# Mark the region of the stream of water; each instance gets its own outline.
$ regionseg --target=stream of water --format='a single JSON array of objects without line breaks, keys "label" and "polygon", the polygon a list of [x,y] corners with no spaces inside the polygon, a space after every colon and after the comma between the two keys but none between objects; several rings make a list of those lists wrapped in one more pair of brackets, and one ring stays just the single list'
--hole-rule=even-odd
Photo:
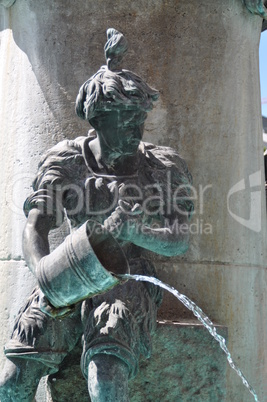
[{"label": "stream of water", "polygon": [[217,333],[216,328],[212,322],[204,312],[192,301],[186,296],[182,294],[174,288],[162,282],[156,278],[142,275],[134,275],[126,274],[124,275],[117,275],[124,279],[132,279],[138,281],[144,281],[152,283],[170,292],[191,311],[204,326],[218,343],[226,355],[228,362],[231,367],[238,375],[241,379],[243,383],[247,388],[253,396],[255,401],[260,402],[255,391],[249,383],[239,368],[235,363],[226,345],[226,340],[222,336]]}]

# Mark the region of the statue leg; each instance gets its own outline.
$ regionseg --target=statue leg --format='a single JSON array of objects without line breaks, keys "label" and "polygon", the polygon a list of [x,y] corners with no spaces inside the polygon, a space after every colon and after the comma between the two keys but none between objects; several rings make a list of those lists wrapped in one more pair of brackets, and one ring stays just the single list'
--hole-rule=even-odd
[{"label": "statue leg", "polygon": [[14,362],[8,359],[7,359],[3,370],[0,375],[0,398],[1,402],[33,402],[39,382],[42,377],[48,374],[49,368],[40,362],[34,360],[18,359],[14,359]]},{"label": "statue leg", "polygon": [[35,288],[18,314],[16,319],[11,338],[5,346],[5,354],[7,358],[4,369],[0,376],[0,402],[32,402],[33,400],[40,380],[43,376],[57,372],[62,361],[74,347],[80,338],[82,333],[82,326],[80,316],[80,305],[78,305],[69,316],[59,319],[50,317],[40,310],[40,296],[42,296],[38,288]]},{"label": "statue leg", "polygon": [[129,402],[128,393],[128,387],[129,369],[127,364],[117,357],[112,355],[98,354],[93,357],[88,366],[88,388],[90,396],[92,402]]},{"label": "statue leg", "polygon": [[[149,358],[151,351],[151,335],[156,327],[156,315],[158,306],[161,301],[161,292],[154,285],[148,286],[142,283],[128,281],[104,294],[85,301],[82,307],[82,321],[84,326],[83,349],[81,360],[81,368],[84,376],[87,380],[89,393],[92,402],[129,402],[128,381],[134,378],[137,373],[140,353]],[[129,261],[132,273],[154,275],[153,266],[143,258],[137,258]]]}]

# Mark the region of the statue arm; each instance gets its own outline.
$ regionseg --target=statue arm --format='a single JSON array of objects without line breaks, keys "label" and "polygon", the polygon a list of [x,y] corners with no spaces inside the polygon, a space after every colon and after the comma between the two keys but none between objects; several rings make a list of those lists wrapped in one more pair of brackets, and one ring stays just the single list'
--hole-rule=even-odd
[{"label": "statue arm", "polygon": [[30,270],[34,273],[39,262],[44,256],[49,254],[49,248],[48,235],[53,225],[51,219],[46,215],[36,208],[32,208],[29,212],[25,228],[23,234],[23,239],[22,241],[24,257],[27,264]]},{"label": "statue arm", "polygon": [[[43,213],[36,208],[30,210],[23,234],[23,241],[22,241],[24,257],[29,269],[35,274],[39,263],[42,258],[48,255],[50,251],[49,247],[48,236],[50,230],[54,227],[54,223],[49,216]],[[52,317],[63,317],[73,311],[74,307],[70,306],[59,308],[55,308],[41,291],[39,291],[40,297],[40,307],[43,312]]]},{"label": "statue arm", "polygon": [[174,223],[173,226],[171,223],[167,228],[162,223],[162,227],[157,227],[155,228],[145,224],[141,224],[139,228],[130,235],[130,241],[134,244],[154,252],[161,255],[170,256],[174,256],[182,254],[186,252],[188,248],[189,244],[189,235],[187,231],[181,232],[178,224]]},{"label": "statue arm", "polygon": [[188,214],[180,215],[177,219],[174,217],[167,219],[163,216],[157,216],[156,218],[152,219],[147,218],[142,211],[139,203],[130,209],[125,202],[120,201],[118,207],[104,223],[105,228],[109,231],[116,237],[121,240],[130,242],[145,249],[147,249],[161,255],[170,256],[179,255],[187,251],[189,243]]},{"label": "statue arm", "polygon": [[168,147],[160,147],[144,143],[146,154],[146,158],[140,168],[140,176],[145,184],[140,193],[140,204],[134,204],[134,200],[130,198],[132,194],[127,192],[130,187],[127,182],[120,186],[119,191],[119,199],[118,206],[106,220],[103,225],[116,237],[121,240],[131,242],[136,245],[162,255],[169,256],[179,255],[187,251],[189,244],[189,234],[190,230],[189,221],[194,209],[193,202],[193,198],[191,192],[192,178],[184,161],[174,150]]},{"label": "statue arm", "polygon": [[[23,208],[27,220],[23,235],[22,245],[25,260],[30,270],[35,274],[39,261],[50,253],[48,238],[49,231],[57,227],[60,227],[64,220],[64,212],[62,188],[70,181],[69,174],[73,179],[73,175],[77,175],[77,165],[81,166],[80,162],[83,158],[79,144],[72,141],[64,140],[49,150],[43,155],[39,164],[38,171],[33,184],[33,193],[29,195],[25,201]],[[68,163],[72,166],[72,170],[68,168]],[[80,161],[75,164],[71,161]]]}]

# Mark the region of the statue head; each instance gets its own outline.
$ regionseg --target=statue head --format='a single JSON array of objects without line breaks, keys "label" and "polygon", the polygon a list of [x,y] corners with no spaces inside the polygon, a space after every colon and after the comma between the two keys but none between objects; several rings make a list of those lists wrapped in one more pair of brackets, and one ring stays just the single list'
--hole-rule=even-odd
[{"label": "statue head", "polygon": [[121,62],[123,57],[127,53],[128,45],[126,39],[123,34],[112,28],[107,30],[107,41],[104,48],[107,65],[102,67],[90,78],[81,87],[76,100],[76,112],[79,117],[89,121],[92,126],[96,129],[98,117],[112,113],[118,113],[128,111],[127,116],[133,115],[135,120],[131,119],[131,124],[142,125],[147,116],[147,112],[153,108],[153,102],[157,100],[159,95],[158,91],[149,86],[138,76],[132,72],[118,68]]}]

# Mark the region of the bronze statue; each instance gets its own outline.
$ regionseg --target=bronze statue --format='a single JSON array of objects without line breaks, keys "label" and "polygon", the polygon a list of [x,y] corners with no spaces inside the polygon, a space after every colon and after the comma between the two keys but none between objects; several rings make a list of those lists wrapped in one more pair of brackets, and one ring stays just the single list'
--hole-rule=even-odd
[{"label": "bronze statue", "polygon": [[[82,85],[76,100],[76,113],[93,127],[88,136],[63,141],[52,148],[42,157],[33,187],[34,192],[27,199],[24,206],[27,221],[23,237],[24,256],[30,270],[35,274],[39,286],[35,288],[18,315],[10,341],[5,345],[6,365],[1,377],[0,402],[17,401],[33,401],[40,378],[58,371],[60,365],[78,342],[82,341],[81,369],[87,381],[91,401],[128,401],[128,380],[136,376],[140,353],[149,358],[151,351],[151,333],[155,330],[157,309],[161,301],[161,291],[152,284],[121,280],[120,275],[129,271],[133,274],[155,275],[154,264],[142,255],[144,249],[166,256],[180,255],[188,249],[188,232],[179,230],[180,225],[186,225],[193,209],[190,193],[191,176],[184,161],[173,149],[142,142],[145,118],[159,94],[134,73],[119,68],[128,43],[124,36],[113,28],[107,32],[108,40],[105,46],[106,66],[102,66],[98,72]],[[62,224],[65,218],[71,222],[72,232],[57,249],[50,253],[48,238],[49,232]]]}]

